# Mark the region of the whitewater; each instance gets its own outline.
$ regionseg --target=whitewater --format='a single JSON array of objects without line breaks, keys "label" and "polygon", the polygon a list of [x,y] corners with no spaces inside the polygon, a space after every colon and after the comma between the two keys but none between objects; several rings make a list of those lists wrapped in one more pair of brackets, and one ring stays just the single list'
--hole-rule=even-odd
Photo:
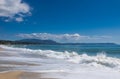
[{"label": "whitewater", "polygon": [[[104,52],[100,52],[97,54],[92,56],[85,53],[79,54],[78,52],[74,51],[68,52],[70,51],[61,51],[49,50],[37,49],[33,49],[27,48],[23,46],[23,47],[10,46],[0,45],[0,48],[4,49],[0,51],[0,67],[3,67],[3,71],[2,69],[1,72],[6,71],[23,70],[23,71],[32,72],[42,73],[46,73],[45,77],[51,78],[66,79],[120,79],[120,59],[117,57],[116,57],[106,56],[108,55]],[[12,64],[15,63],[17,64]]]}]

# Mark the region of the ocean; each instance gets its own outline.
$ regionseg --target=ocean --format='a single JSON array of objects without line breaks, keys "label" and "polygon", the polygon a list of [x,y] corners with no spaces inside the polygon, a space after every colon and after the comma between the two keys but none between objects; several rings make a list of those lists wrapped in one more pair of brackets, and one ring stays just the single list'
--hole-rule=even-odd
[{"label": "ocean", "polygon": [[86,54],[90,56],[96,56],[98,54],[102,54],[100,53],[104,54],[108,55],[107,56],[120,58],[120,45],[20,45],[22,46],[18,45],[20,46],[14,46],[16,47],[29,48],[27,49],[40,50],[38,49],[45,50],[51,50],[55,51],[64,52],[66,51],[70,53],[73,52],[74,52],[80,55],[82,54]]},{"label": "ocean", "polygon": [[42,78],[48,78],[67,79],[114,79],[120,79],[120,45],[11,45],[7,46],[3,45],[0,45],[0,48],[4,49],[0,51],[0,70],[1,72],[6,71],[22,71],[40,73],[46,73],[47,75],[46,77],[46,75]]}]

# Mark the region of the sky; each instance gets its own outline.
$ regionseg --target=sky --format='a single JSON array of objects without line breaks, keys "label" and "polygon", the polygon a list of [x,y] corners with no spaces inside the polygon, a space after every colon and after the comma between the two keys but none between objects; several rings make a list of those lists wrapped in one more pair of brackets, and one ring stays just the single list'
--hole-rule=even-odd
[{"label": "sky", "polygon": [[103,42],[107,42],[120,43],[120,0],[0,0],[0,39],[13,40],[28,38],[45,39],[49,39],[54,40],[58,42],[88,42],[98,42],[96,43]]}]

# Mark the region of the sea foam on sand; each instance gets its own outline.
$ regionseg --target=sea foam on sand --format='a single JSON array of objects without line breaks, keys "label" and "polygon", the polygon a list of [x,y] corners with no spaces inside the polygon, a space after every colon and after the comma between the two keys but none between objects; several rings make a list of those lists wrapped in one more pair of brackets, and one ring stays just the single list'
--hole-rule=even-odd
[{"label": "sea foam on sand", "polygon": [[[19,48],[11,47],[0,45],[0,49],[1,48],[5,50],[0,51],[0,67],[4,68],[5,67],[10,68],[8,69],[13,68],[9,71],[15,70],[16,71],[25,71],[34,73],[38,75],[39,73],[39,77],[34,77],[34,79],[44,79],[48,78],[49,79],[53,78],[62,79],[120,79],[120,59],[118,58],[108,57],[104,54],[99,54],[95,56],[89,56],[86,54],[84,54],[80,55],[75,52],[70,52],[72,53],[65,51],[66,52],[61,52],[50,50],[35,50],[23,48]],[[23,79],[27,79],[27,76],[25,77],[21,75],[21,78]],[[0,76],[0,79],[2,79],[2,78],[1,74],[5,76],[4,77],[7,75],[5,73],[5,75],[1,73]],[[7,62],[12,62],[10,61],[17,63],[17,65],[13,63],[9,63]],[[23,63],[24,64],[19,64],[19,63]],[[3,79],[7,79],[8,78],[3,78]],[[41,73],[45,73],[41,75]],[[3,62],[5,63],[2,63]]]}]

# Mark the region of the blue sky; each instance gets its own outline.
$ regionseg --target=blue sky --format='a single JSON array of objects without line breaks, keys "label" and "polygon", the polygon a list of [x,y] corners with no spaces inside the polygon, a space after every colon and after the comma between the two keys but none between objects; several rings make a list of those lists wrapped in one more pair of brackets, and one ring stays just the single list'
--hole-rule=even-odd
[{"label": "blue sky", "polygon": [[[17,5],[8,5],[12,8],[9,10],[3,10],[3,8],[0,8],[0,39],[9,39],[13,40],[18,39],[22,39],[19,34],[27,34],[32,35],[32,33],[35,33],[39,35],[39,33],[43,33],[42,36],[45,33],[53,35],[59,35],[57,36],[63,35],[63,37],[66,37],[65,34],[67,34],[71,36],[75,34],[79,34],[82,37],[88,37],[91,39],[86,38],[77,40],[76,42],[111,42],[120,43],[120,36],[119,38],[120,30],[120,4],[119,6],[120,1],[118,0],[15,0],[9,0],[12,2],[7,2],[7,0],[0,0],[0,6],[5,7],[7,6],[4,4],[10,4],[17,3],[18,5],[20,4],[19,8],[13,9],[11,9]],[[64,41],[62,38],[62,40],[58,39],[61,41],[65,42]],[[71,42],[72,41],[68,39],[68,41],[70,41]],[[100,39],[97,38],[99,37]]]}]

